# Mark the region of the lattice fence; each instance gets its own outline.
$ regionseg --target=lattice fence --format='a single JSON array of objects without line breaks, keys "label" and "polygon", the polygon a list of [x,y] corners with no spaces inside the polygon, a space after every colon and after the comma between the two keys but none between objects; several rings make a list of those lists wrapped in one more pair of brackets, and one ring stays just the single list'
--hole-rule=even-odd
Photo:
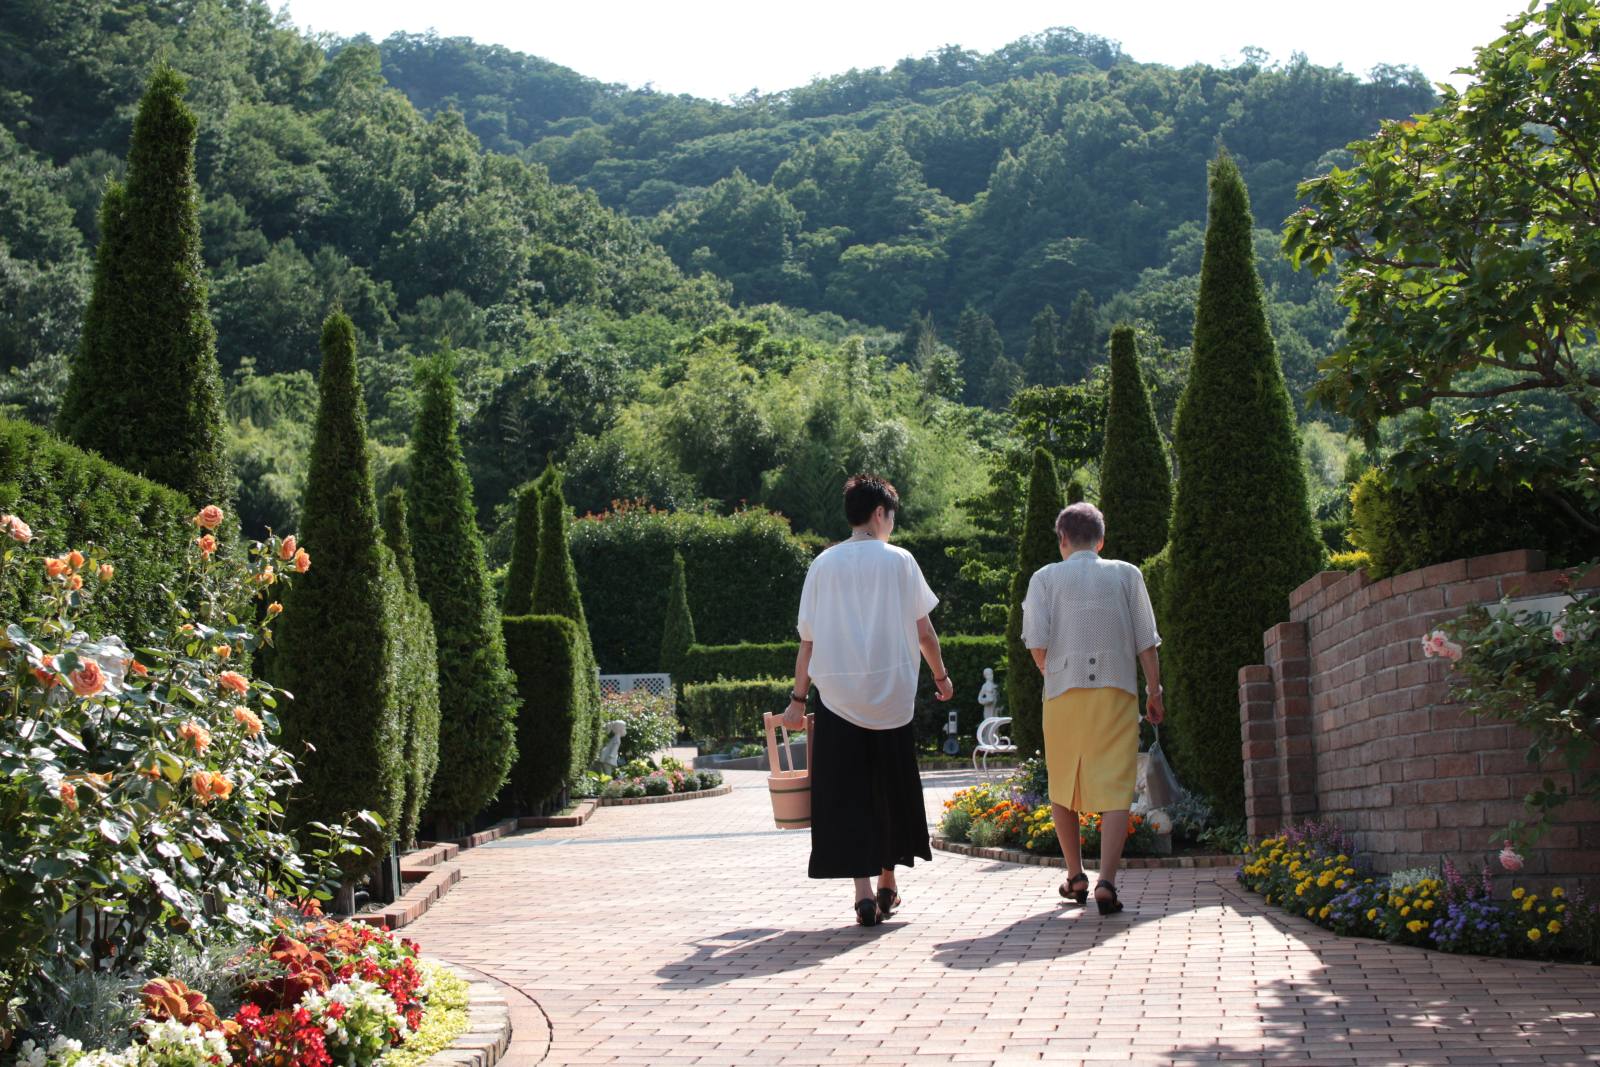
[{"label": "lattice fence", "polygon": [[620,694],[637,690],[644,690],[656,696],[672,696],[672,683],[670,675],[663,673],[644,673],[642,674],[602,674],[599,679],[602,692],[606,694]]}]

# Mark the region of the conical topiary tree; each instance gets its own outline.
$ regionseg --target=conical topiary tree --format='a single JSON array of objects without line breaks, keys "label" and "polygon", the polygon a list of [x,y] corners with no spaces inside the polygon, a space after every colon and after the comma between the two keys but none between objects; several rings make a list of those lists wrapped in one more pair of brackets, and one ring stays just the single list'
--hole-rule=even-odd
[{"label": "conical topiary tree", "polygon": [[672,575],[667,594],[667,606],[660,657],[660,670],[676,676],[680,674],[680,667],[685,654],[695,641],[694,624],[687,597],[684,559],[680,552],[674,551]]},{"label": "conical topiary tree", "polygon": [[541,479],[540,545],[535,577],[532,610],[535,615],[565,617],[575,624],[578,634],[579,685],[577,689],[578,706],[574,710],[574,769],[581,770],[593,757],[597,746],[601,700],[594,651],[567,539],[567,510],[559,474],[552,466]]},{"label": "conical topiary tree", "polygon": [[1023,602],[1032,575],[1043,566],[1061,560],[1054,524],[1063,506],[1058,475],[1054,461],[1046,449],[1035,448],[1023,521],[1018,541],[1017,566],[1010,592],[1010,611],[1006,629],[1007,649],[1006,689],[1008,712],[1012,719],[1010,735],[1024,758],[1043,750],[1042,716],[1043,678],[1022,640]]},{"label": "conical topiary tree", "polygon": [[530,613],[539,544],[539,485],[530,482],[520,490],[516,510],[513,542],[506,580],[505,596],[502,611],[505,616],[521,616]]},{"label": "conical topiary tree", "polygon": [[362,843],[380,854],[395,840],[405,789],[402,765],[404,730],[395,676],[398,637],[385,592],[385,561],[370,470],[363,398],[357,372],[355,331],[348,317],[337,311],[326,319],[321,338],[320,394],[301,516],[301,536],[315,549],[317,564],[289,589],[271,666],[277,682],[294,696],[281,709],[283,742],[298,758],[302,783],[290,798],[289,810],[295,822],[337,822],[346,812],[370,809],[384,819],[383,831],[369,831]]},{"label": "conical topiary tree", "polygon": [[471,485],[458,437],[453,361],[448,355],[424,363],[419,373],[420,402],[409,453],[408,516],[418,589],[431,610],[437,642],[440,701],[439,763],[427,809],[438,822],[443,837],[479,813],[498,794],[514,757],[517,697],[474,514]]},{"label": "conical topiary tree", "polygon": [[1225,814],[1243,813],[1243,789],[1238,720],[1238,670],[1262,659],[1264,630],[1287,617],[1289,592],[1317,570],[1322,555],[1309,508],[1296,420],[1267,318],[1251,240],[1252,219],[1246,187],[1235,163],[1223,152],[1211,167],[1209,213],[1196,309],[1192,365],[1175,421],[1174,448],[1179,476],[1171,520],[1169,609],[1165,637],[1167,692],[1185,783],[1210,795]]},{"label": "conical topiary tree", "polygon": [[1169,464],[1152,405],[1139,368],[1133,327],[1123,324],[1112,330],[1110,349],[1110,381],[1105,434],[1100,473],[1100,507],[1107,523],[1105,558],[1124,560],[1138,565],[1161,550],[1167,542],[1171,505],[1171,481]]},{"label": "conical topiary tree", "polygon": [[134,120],[125,184],[110,184],[101,206],[101,236],[82,338],[57,420],[62,435],[139,474],[185,493],[198,505],[229,500],[233,488],[225,456],[225,428],[220,375],[215,355],[215,330],[208,316],[206,272],[202,259],[194,160],[197,120],[183,100],[186,82],[165,65],[153,75]]},{"label": "conical topiary tree", "polygon": [[1059,386],[1064,381],[1064,368],[1061,361],[1060,340],[1060,319],[1053,306],[1047,305],[1032,319],[1032,331],[1022,364],[1028,385]]},{"label": "conical topiary tree", "polygon": [[396,678],[405,729],[403,751],[405,786],[398,840],[407,845],[415,841],[437,768],[440,717],[437,644],[430,610],[418,591],[410,544],[404,490],[395,487],[385,498],[382,517],[384,540],[393,560],[390,587],[391,613],[397,622],[400,656]]}]

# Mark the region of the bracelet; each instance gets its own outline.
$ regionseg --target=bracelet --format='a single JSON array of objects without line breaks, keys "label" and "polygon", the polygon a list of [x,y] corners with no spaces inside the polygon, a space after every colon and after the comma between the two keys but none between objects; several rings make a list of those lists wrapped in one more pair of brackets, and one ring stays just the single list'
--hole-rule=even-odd
[{"label": "bracelet", "polygon": [[936,684],[940,682],[949,680],[950,676],[947,672],[947,674],[943,676],[937,677],[934,680]]},{"label": "bracelet", "polygon": [[807,697],[791,693],[791,703],[799,703],[803,704],[807,703]]}]

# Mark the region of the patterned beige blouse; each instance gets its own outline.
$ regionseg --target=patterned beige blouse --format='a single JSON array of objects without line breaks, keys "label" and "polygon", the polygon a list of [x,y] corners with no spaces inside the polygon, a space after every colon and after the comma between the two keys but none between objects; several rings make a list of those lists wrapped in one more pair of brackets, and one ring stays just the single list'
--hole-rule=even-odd
[{"label": "patterned beige blouse", "polygon": [[1113,687],[1137,694],[1137,655],[1160,643],[1152,606],[1139,569],[1131,563],[1101,559],[1092,549],[1075,552],[1066,560],[1043,567],[1032,576],[1023,605],[1023,642],[1029,649],[1046,649],[1044,698],[1048,700],[1070,689]]}]

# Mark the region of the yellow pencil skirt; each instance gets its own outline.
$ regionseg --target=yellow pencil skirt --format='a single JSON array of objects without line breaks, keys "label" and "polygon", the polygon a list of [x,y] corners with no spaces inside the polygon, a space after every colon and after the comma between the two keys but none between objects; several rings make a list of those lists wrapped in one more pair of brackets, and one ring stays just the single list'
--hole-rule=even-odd
[{"label": "yellow pencil skirt", "polygon": [[1136,695],[1118,688],[1075,688],[1043,702],[1043,728],[1050,800],[1079,813],[1127,810],[1135,797],[1139,735],[1139,715]]}]

